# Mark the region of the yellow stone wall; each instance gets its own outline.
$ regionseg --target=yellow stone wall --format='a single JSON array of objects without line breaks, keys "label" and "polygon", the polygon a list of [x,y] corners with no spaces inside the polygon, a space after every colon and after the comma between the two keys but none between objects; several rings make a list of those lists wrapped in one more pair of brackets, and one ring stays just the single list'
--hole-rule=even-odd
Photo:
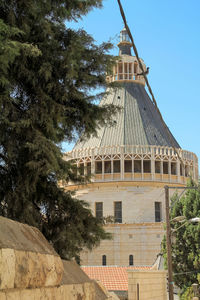
[{"label": "yellow stone wall", "polygon": [[146,300],[167,300],[167,288],[166,275],[166,271],[151,270],[145,271],[136,271],[128,270],[128,299],[131,300],[139,300],[137,299]]},{"label": "yellow stone wall", "polygon": [[[105,217],[114,215],[114,201],[122,201],[122,223],[140,223],[155,222],[155,213],[154,202],[162,202],[162,211],[161,215],[163,220],[165,219],[165,199],[164,184],[153,182],[117,182],[115,183],[111,182],[108,183],[96,183],[85,185],[79,186],[69,187],[69,189],[76,189],[76,197],[89,203],[90,207],[95,215],[95,202],[103,202],[103,216]],[[170,190],[171,193],[175,192]]]},{"label": "yellow stone wall", "polygon": [[[114,201],[122,201],[122,224],[108,224],[104,227],[108,232],[112,233],[113,239],[109,241],[102,241],[99,247],[95,248],[92,252],[88,251],[84,251],[81,255],[81,261],[82,265],[102,265],[102,255],[106,255],[107,261],[106,260],[107,265],[120,265],[127,266],[129,263],[129,255],[133,255],[134,259],[134,265],[152,265],[161,249],[160,245],[164,235],[163,222],[156,222],[155,221],[155,202],[161,202],[161,215],[162,221],[165,221],[165,194],[164,187],[165,183],[157,182],[125,182],[111,182],[91,183],[86,185],[70,187],[70,189],[76,189],[76,197],[89,203],[90,207],[95,215],[95,202],[103,202],[103,216],[105,217],[114,215]],[[171,195],[175,190],[170,190]]]},{"label": "yellow stone wall", "polygon": [[112,233],[114,239],[110,240],[106,240],[101,242],[100,246],[96,248],[91,251],[86,251],[82,252],[81,257],[81,265],[102,265],[102,255],[106,255],[107,261],[107,265],[129,266],[129,255],[133,255],[134,259],[134,265],[137,266],[148,265],[152,265],[155,261],[158,253],[160,253],[160,245],[163,237],[164,231],[162,223],[142,223],[138,224],[110,224],[105,227],[108,232]]}]

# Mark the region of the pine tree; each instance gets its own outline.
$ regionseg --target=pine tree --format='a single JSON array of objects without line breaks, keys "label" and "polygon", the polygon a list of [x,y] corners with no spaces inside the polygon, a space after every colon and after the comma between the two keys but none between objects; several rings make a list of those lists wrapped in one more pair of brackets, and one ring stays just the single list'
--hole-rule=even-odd
[{"label": "pine tree", "polygon": [[[200,224],[188,222],[191,219],[200,216],[200,185],[197,190],[191,189],[186,191],[184,196],[178,201],[178,194],[175,194],[172,199],[172,204],[171,219],[172,219],[178,216],[185,216],[187,221],[183,224],[176,222],[171,221],[172,235],[172,260],[174,277],[174,281],[177,286],[184,290],[192,285],[192,283],[196,283],[198,275],[200,272]],[[166,259],[166,244],[164,241],[163,246],[163,251]],[[188,183],[188,186],[195,186],[194,182],[191,179]]]},{"label": "pine tree", "polygon": [[66,27],[64,21],[76,20],[94,7],[101,7],[101,0],[90,0],[86,1],[72,0],[59,1],[51,0],[42,1],[38,0],[0,0],[0,62],[1,66],[0,87],[0,215],[38,227],[52,244],[61,256],[68,259],[77,256],[83,247],[91,248],[99,243],[101,239],[108,238],[108,234],[102,229],[101,221],[95,218],[85,203],[74,198],[70,192],[64,192],[58,185],[58,180],[79,180],[73,173],[73,166],[62,159],[61,145],[62,141],[72,141],[74,137],[84,133],[86,137],[96,133],[96,127],[112,121],[111,116],[117,109],[111,105],[98,107],[95,100],[99,97],[93,90],[106,86],[105,73],[113,63],[113,57],[105,53],[113,46],[109,43],[105,43],[99,46],[95,45],[92,37],[83,30],[76,31]]}]

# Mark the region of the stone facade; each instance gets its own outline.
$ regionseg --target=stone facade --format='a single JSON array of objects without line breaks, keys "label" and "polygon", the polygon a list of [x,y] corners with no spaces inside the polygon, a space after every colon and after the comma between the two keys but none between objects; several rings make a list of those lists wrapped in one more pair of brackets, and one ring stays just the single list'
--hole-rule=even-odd
[{"label": "stone facade", "polygon": [[[108,265],[129,266],[129,256],[133,254],[133,263],[135,266],[144,265],[152,265],[156,259],[157,255],[160,251],[160,247],[164,232],[163,221],[165,218],[164,183],[140,182],[122,182],[93,183],[83,186],[78,187],[76,194],[77,197],[90,203],[90,206],[94,214],[96,213],[95,208],[95,204],[100,202],[103,203],[103,216],[106,218],[110,216],[113,221],[114,211],[114,204],[117,200],[122,202],[122,224],[118,223],[106,224],[105,229],[112,234],[112,239],[101,242],[100,246],[90,251],[84,251],[81,255],[81,261],[82,265],[102,265],[102,258],[104,254],[106,257],[106,264]],[[161,206],[160,222],[155,222],[155,202],[159,202]]]},{"label": "stone facade", "polygon": [[110,240],[102,241],[99,247],[95,248],[90,252],[85,250],[81,255],[81,261],[82,265],[93,266],[95,261],[95,265],[102,265],[102,258],[104,254],[106,257],[106,264],[113,266],[115,265],[120,266],[128,266],[130,263],[130,255],[134,256],[133,257],[133,265],[136,266],[143,266],[141,265],[151,266],[156,259],[157,254],[160,252],[160,246],[163,236],[164,229],[163,228],[163,224],[159,223],[139,223],[135,224],[110,224],[106,226],[106,230],[112,234],[113,238],[114,239]]}]

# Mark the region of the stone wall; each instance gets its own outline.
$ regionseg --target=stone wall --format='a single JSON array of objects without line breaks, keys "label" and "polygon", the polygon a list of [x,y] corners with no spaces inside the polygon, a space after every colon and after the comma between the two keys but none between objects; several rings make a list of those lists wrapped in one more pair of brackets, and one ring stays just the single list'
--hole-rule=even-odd
[{"label": "stone wall", "polygon": [[166,271],[153,270],[143,271],[136,271],[128,270],[128,299],[131,300],[167,300],[167,288],[166,275]]},{"label": "stone wall", "polygon": [[1,217],[0,218],[0,300],[74,300],[95,300],[118,299],[102,289],[98,283],[90,279],[80,268],[75,262],[63,261],[61,259],[50,244],[47,241],[38,229]]},{"label": "stone wall", "polygon": [[81,254],[81,261],[82,265],[86,265],[90,266],[95,265],[102,265],[102,256],[106,254],[106,264],[108,265],[129,266],[129,255],[133,255],[133,264],[136,266],[140,266],[144,265],[146,266],[150,266],[155,262],[157,255],[160,251],[161,247],[160,246],[164,233],[163,223],[134,223],[132,224],[109,224],[105,226],[106,231],[110,232],[114,238],[111,240],[106,240],[102,241],[100,245],[91,251],[83,251]]}]

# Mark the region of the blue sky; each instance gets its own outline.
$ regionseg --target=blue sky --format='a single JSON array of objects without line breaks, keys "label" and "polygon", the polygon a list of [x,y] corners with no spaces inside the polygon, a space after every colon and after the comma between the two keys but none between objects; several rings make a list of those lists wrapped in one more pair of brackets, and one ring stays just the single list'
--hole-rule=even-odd
[{"label": "blue sky", "polygon": [[[120,0],[124,8],[129,26],[133,35],[140,57],[144,59],[145,64],[150,67],[150,72],[148,78],[156,99],[159,108],[167,125],[183,149],[193,152],[200,158],[200,139],[199,135],[200,131],[200,63],[200,0],[193,0],[189,1],[183,0]],[[90,13],[77,23],[68,24],[66,25],[77,29],[82,28],[92,35],[98,44],[104,41],[111,40],[116,46],[113,50],[112,54],[118,54],[118,49],[117,45],[120,30],[124,27],[119,10],[117,0],[103,0],[103,9],[94,9]],[[65,144],[64,150],[69,151],[73,146]]]}]

